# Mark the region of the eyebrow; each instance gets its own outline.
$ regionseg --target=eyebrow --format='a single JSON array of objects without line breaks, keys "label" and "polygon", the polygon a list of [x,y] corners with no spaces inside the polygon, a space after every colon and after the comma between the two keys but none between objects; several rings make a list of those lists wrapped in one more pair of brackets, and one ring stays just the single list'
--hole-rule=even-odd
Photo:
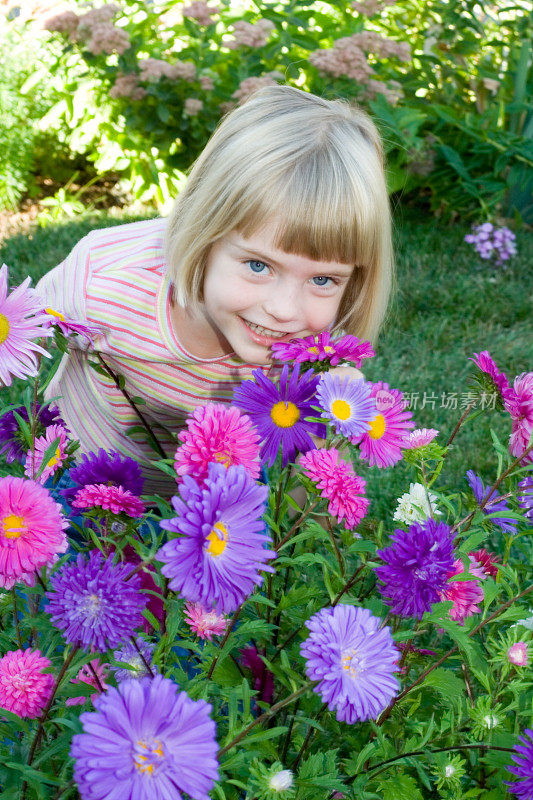
[{"label": "eyebrow", "polygon": [[[282,268],[282,266],[278,260],[266,253],[261,254],[259,251],[252,249],[229,240],[231,245],[242,252],[253,256],[259,260],[274,264],[276,266]],[[337,267],[325,268],[320,272],[320,275],[331,275],[336,277],[349,278],[353,270],[352,266],[346,264],[346,270],[343,270]]]}]

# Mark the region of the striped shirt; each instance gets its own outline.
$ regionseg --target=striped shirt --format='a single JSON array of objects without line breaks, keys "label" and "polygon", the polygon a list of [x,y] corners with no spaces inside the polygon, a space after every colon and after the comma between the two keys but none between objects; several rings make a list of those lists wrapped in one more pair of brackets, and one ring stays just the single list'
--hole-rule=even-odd
[{"label": "striped shirt", "polygon": [[171,320],[171,282],[166,272],[163,245],[166,219],[159,218],[93,231],[82,239],[62,263],[45,275],[37,285],[37,290],[45,300],[45,305],[63,313],[67,317],[94,326],[102,332],[89,349],[85,338],[69,338],[70,348],[46,392],[46,400],[54,398],[71,433],[80,443],[80,455],[101,448],[118,451],[139,461],[145,477],[144,493],[167,497],[176,491],[176,483],[149,462],[159,457],[148,443],[145,432],[126,434],[129,427],[140,425],[139,419],[112,378],[93,369],[89,363],[98,352],[112,371],[123,376],[125,389],[132,398],[143,398],[138,408],[148,421],[168,457],[173,457],[176,447],[176,432],[183,427],[186,416],[204,401],[230,402],[234,387],[258,367],[229,356],[207,359],[199,358],[186,351],[178,339]]}]

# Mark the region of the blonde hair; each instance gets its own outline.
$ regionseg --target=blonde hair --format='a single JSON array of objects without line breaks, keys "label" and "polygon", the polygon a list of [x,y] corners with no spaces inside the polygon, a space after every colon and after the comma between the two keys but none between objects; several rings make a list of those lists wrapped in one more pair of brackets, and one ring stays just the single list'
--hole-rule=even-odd
[{"label": "blonde hair", "polygon": [[276,233],[276,248],[322,261],[335,261],[354,265],[333,328],[374,341],[384,318],[392,285],[393,263],[390,211],[385,181],[383,148],[379,134],[368,114],[344,100],[327,100],[292,87],[280,85],[262,88],[223,118],[194,165],[169,217],[165,245],[168,270],[179,305],[198,305],[202,299],[203,281],[211,245],[234,229],[248,239],[274,217],[282,221]]}]

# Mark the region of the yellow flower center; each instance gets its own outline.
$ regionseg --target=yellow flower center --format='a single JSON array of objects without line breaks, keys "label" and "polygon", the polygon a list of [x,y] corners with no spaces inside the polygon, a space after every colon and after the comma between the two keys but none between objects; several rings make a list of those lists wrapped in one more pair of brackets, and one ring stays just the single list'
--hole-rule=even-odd
[{"label": "yellow flower center", "polygon": [[47,467],[51,468],[57,465],[61,457],[60,449],[58,445],[55,453],[50,459],[47,464]]},{"label": "yellow flower center", "polygon": [[334,352],[334,348],[328,345],[327,344],[324,348],[324,352],[326,353],[330,353]]},{"label": "yellow flower center", "polygon": [[308,352],[315,354],[318,354],[318,348],[314,346],[312,346],[308,348]]},{"label": "yellow flower center", "polygon": [[217,463],[221,463],[227,468],[232,464],[231,455],[227,452],[223,452],[221,453],[215,453],[214,458]]},{"label": "yellow flower center", "polygon": [[373,439],[380,439],[384,435],[386,427],[385,418],[382,414],[378,414],[371,423],[371,426],[369,432],[369,436]]},{"label": "yellow flower center", "polygon": [[348,419],[351,415],[351,407],[349,403],[344,400],[334,400],[331,407],[331,410],[333,414],[337,419],[344,420]]},{"label": "yellow flower center", "polygon": [[211,556],[219,556],[224,552],[227,543],[228,533],[226,526],[221,522],[217,522],[213,527],[211,531],[207,537],[207,541],[209,544],[207,551]]},{"label": "yellow flower center", "polygon": [[9,322],[6,316],[0,313],[0,345],[7,339],[9,334],[10,328]]},{"label": "yellow flower center", "polygon": [[359,657],[355,648],[350,649],[341,654],[341,661],[342,669],[346,671],[351,677],[355,678],[362,672],[365,670],[365,663],[364,658]]},{"label": "yellow flower center", "polygon": [[142,740],[138,740],[134,748],[134,753],[133,757],[134,765],[140,773],[153,775],[155,767],[157,767],[164,756],[163,746],[160,740],[155,739],[150,742]]},{"label": "yellow flower center", "polygon": [[19,538],[25,530],[23,517],[11,514],[6,516],[2,519],[3,531],[6,538]]},{"label": "yellow flower center", "polygon": [[271,417],[275,425],[282,428],[288,428],[294,426],[300,416],[300,411],[294,403],[290,402],[280,401],[273,406],[271,410]]},{"label": "yellow flower center", "polygon": [[50,307],[49,307],[45,309],[45,312],[50,315],[57,317],[60,321],[65,321],[65,318],[63,314],[57,311]]}]

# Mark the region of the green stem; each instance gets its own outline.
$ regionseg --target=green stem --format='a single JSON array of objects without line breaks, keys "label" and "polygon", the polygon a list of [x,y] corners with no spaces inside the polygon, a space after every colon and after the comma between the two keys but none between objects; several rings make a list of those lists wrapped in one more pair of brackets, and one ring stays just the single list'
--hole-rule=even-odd
[{"label": "green stem", "polygon": [[154,678],[154,673],[149,663],[140,649],[134,636],[132,635],[130,638],[133,645],[138,654],[151,678]]},{"label": "green stem", "polygon": [[274,548],[276,552],[280,550],[283,545],[288,541],[296,530],[300,527],[302,523],[320,502],[320,498],[312,502],[308,508],[302,512],[300,516],[292,526],[289,531],[281,541]]},{"label": "green stem", "polygon": [[16,596],[16,591],[14,586],[11,590],[13,608],[14,622],[16,633],[18,646],[19,650],[23,648],[18,616]]},{"label": "green stem", "polygon": [[[302,745],[291,767],[292,772],[296,772],[303,756],[306,750],[309,745],[314,734],[316,729],[312,726],[310,726],[307,732],[306,736]],[[317,714],[316,719],[318,720],[328,706],[327,702],[323,704]]]},{"label": "green stem", "polygon": [[[233,616],[229,622],[227,626],[226,632],[218,647],[221,652],[226,643],[232,631],[233,627],[239,616],[243,607],[242,603],[235,611]],[[213,659],[207,675],[207,679],[210,680],[212,676],[219,658],[220,652],[213,658]]]},{"label": "green stem", "polygon": [[467,407],[459,420],[446,444],[446,447],[449,447],[453,441],[461,426],[464,422],[470,411],[476,404],[477,400],[473,400]]}]

